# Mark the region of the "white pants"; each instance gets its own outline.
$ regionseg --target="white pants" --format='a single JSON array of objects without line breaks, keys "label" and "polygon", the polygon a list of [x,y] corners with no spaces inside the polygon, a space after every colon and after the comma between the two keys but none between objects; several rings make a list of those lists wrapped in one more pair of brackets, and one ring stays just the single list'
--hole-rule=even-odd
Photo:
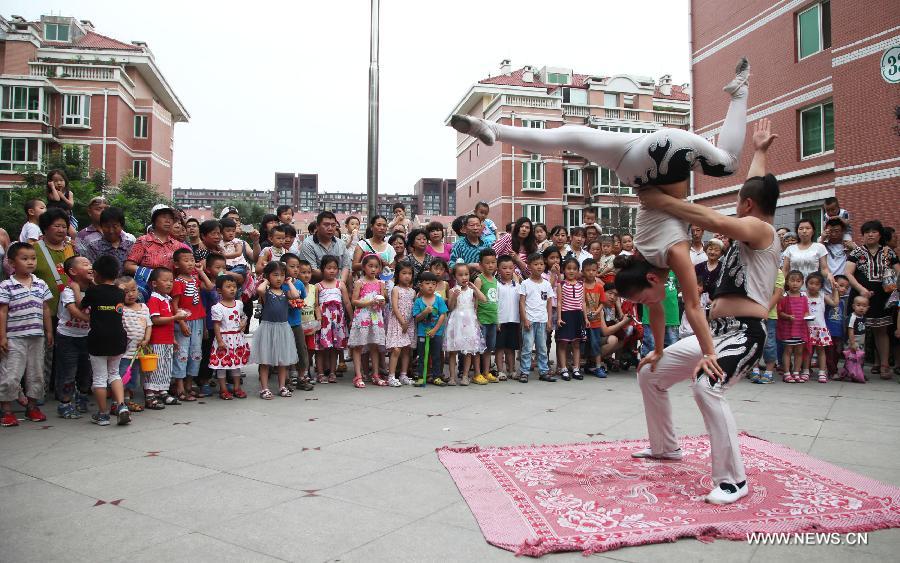
[{"label": "white pants", "polygon": [[89,355],[92,371],[92,388],[105,388],[113,381],[120,379],[119,368],[121,359],[124,355],[108,356],[99,356]]},{"label": "white pants", "polygon": [[725,397],[725,391],[733,385],[757,363],[762,355],[766,336],[765,323],[762,319],[728,317],[709,321],[719,365],[725,373],[724,380],[713,383],[705,374],[695,375],[695,368],[703,356],[696,336],[687,337],[666,348],[654,371],[646,366],[638,372],[638,380],[642,392],[651,450],[654,454],[669,453],[679,448],[673,425],[668,389],[680,381],[691,379],[693,395],[702,415],[709,438],[713,480],[716,486],[723,482],[734,484],[746,480],[735,421]]}]

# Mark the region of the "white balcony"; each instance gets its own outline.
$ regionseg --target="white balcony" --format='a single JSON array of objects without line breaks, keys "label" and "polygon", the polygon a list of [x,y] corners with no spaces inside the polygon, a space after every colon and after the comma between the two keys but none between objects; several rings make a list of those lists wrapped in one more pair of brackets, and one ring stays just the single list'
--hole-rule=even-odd
[{"label": "white balcony", "polygon": [[562,104],[563,115],[569,117],[579,117],[588,118],[590,115],[590,107],[588,106],[567,104]]},{"label": "white balcony", "polygon": [[653,121],[666,125],[671,125],[684,126],[689,125],[689,114],[685,113],[662,111],[653,111]]},{"label": "white balcony", "polygon": [[59,79],[116,82],[122,84],[130,94],[134,94],[134,83],[122,67],[110,65],[76,64],[35,62],[29,62],[30,76],[52,79]]}]

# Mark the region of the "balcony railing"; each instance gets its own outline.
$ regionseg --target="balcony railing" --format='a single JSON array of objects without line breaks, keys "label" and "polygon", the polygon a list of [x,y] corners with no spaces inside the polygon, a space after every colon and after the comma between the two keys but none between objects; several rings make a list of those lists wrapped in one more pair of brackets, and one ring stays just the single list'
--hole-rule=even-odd
[{"label": "balcony railing", "polygon": [[653,121],[666,125],[678,125],[680,126],[689,125],[689,115],[685,113],[670,112],[664,111],[653,111]]},{"label": "balcony railing", "polygon": [[590,108],[587,106],[568,104],[562,104],[563,116],[582,117],[586,118],[590,116]]},{"label": "balcony railing", "polygon": [[57,79],[64,79],[119,82],[124,85],[129,92],[133,94],[135,85],[123,68],[119,66],[84,64],[75,64],[44,62],[29,62],[30,76]]}]

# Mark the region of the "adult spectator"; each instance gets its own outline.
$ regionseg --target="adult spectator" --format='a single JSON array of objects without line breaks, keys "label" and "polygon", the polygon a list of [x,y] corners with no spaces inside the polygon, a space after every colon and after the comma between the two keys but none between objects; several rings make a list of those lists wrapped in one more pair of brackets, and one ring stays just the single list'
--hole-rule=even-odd
[{"label": "adult spectator", "polygon": [[692,262],[695,266],[704,262],[708,259],[705,253],[705,249],[703,241],[703,237],[705,232],[702,227],[692,225],[690,229],[691,235],[690,257]]},{"label": "adult spectator", "polygon": [[116,207],[110,207],[101,212],[100,221],[101,238],[92,240],[86,247],[80,249],[80,253],[92,263],[101,256],[107,255],[116,258],[119,264],[119,275],[123,274],[124,264],[135,242],[134,237],[123,230],[125,226],[125,216],[123,211]]},{"label": "adult spectator", "polygon": [[102,234],[100,231],[100,215],[109,205],[105,197],[101,196],[96,196],[89,201],[86,211],[90,222],[88,226],[77,232],[75,244],[77,248],[83,248],[93,240],[101,238]]},{"label": "adult spectator", "polygon": [[815,242],[815,227],[811,220],[801,219],[797,224],[798,242],[788,247],[783,254],[783,270],[786,276],[792,270],[798,270],[804,275],[804,290],[805,288],[805,279],[810,273],[818,271],[825,277],[829,284],[833,284],[833,276],[829,269],[827,261],[827,250],[821,243]]},{"label": "adult spectator", "polygon": [[450,264],[451,270],[460,259],[465,263],[468,264],[469,268],[480,272],[479,262],[481,250],[492,247],[489,244],[485,243],[481,237],[483,227],[479,218],[473,214],[465,216],[462,224],[461,231],[465,236],[457,241],[453,246],[450,257]]},{"label": "adult spectator", "polygon": [[396,253],[394,248],[385,239],[389,229],[389,225],[385,217],[381,215],[377,215],[369,219],[369,225],[366,231],[366,238],[360,241],[354,251],[352,261],[352,270],[355,272],[362,270],[362,259],[365,255],[372,254],[378,255],[381,259],[383,266],[389,266],[393,264]]},{"label": "adult spectator", "polygon": [[498,257],[506,255],[511,256],[522,276],[526,277],[530,275],[528,268],[527,259],[529,255],[537,252],[537,243],[535,239],[533,224],[527,217],[522,217],[515,222],[512,232],[501,234],[493,245],[493,249]]},{"label": "adult spectator", "polygon": [[892,284],[896,288],[896,280],[900,272],[900,263],[896,254],[884,244],[884,229],[880,221],[875,220],[866,222],[861,226],[862,243],[848,255],[845,271],[853,289],[850,298],[851,303],[856,294],[869,298],[869,307],[866,317],[866,330],[873,333],[880,364],[873,366],[872,373],[881,375],[882,379],[890,379],[888,360],[889,350],[889,340],[888,329],[891,325],[891,315],[896,314],[887,304]]},{"label": "adult spectator", "polygon": [[264,215],[261,220],[259,229],[260,237],[259,243],[261,250],[273,245],[269,239],[271,229],[279,223],[278,217],[275,215],[270,213]]},{"label": "adult spectator", "polygon": [[197,218],[192,217],[185,220],[186,235],[186,239],[185,241],[191,248],[195,252],[201,246],[200,241],[200,234],[199,229],[200,223]]},{"label": "adult spectator", "polygon": [[713,238],[706,242],[703,248],[703,254],[706,258],[704,261],[695,265],[695,270],[698,280],[702,280],[701,289],[711,299],[717,284],[721,270],[721,264],[720,259],[723,253],[723,244],[719,239]]},{"label": "adult spectator", "polygon": [[323,278],[319,268],[322,257],[329,255],[337,257],[339,262],[340,278],[345,280],[349,275],[349,269],[346,257],[346,248],[342,240],[335,236],[338,226],[338,222],[333,212],[323,211],[317,215],[315,233],[303,240],[300,258],[307,261],[312,265],[313,271],[312,283],[316,283]]},{"label": "adult spectator", "polygon": [[133,245],[125,261],[124,270],[126,274],[134,276],[145,302],[149,297],[150,291],[147,286],[152,269],[162,267],[173,269],[173,254],[178,248],[189,247],[172,236],[173,225],[176,221],[176,214],[174,209],[164,204],[156,204],[151,211],[151,231],[138,238]]},{"label": "adult spectator", "polygon": [[413,271],[413,287],[418,288],[418,284],[419,276],[425,271],[429,271],[432,260],[432,256],[427,251],[428,242],[425,230],[421,229],[413,229],[407,238],[406,244],[408,249],[408,254],[402,261],[411,264]]},{"label": "adult spectator", "polygon": [[445,226],[441,223],[436,221],[432,221],[426,225],[425,229],[428,241],[426,249],[426,253],[435,258],[439,258],[449,263],[453,245],[454,244],[445,242],[446,234]]},{"label": "adult spectator", "polygon": [[11,242],[8,232],[4,229],[0,227],[0,281],[8,278],[5,266],[5,256]]},{"label": "adult spectator", "polygon": [[826,249],[827,253],[827,262],[830,270],[833,276],[844,275],[847,261],[849,254],[856,246],[851,239],[845,238],[846,230],[846,223],[841,219],[836,217],[827,220],[824,231],[822,242]]},{"label": "adult spectator", "polygon": [[63,264],[66,259],[77,254],[75,246],[68,237],[68,232],[70,221],[68,213],[60,208],[49,208],[39,217],[39,225],[43,237],[34,244],[37,258],[36,267],[34,274],[48,285],[52,294],[52,300],[47,302],[52,312],[56,312],[60,292],[68,285],[68,278],[63,268]]}]

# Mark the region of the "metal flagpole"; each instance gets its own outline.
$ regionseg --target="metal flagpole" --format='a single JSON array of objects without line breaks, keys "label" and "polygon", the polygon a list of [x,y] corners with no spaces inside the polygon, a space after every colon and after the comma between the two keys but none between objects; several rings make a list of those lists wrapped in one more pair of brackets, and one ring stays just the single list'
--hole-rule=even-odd
[{"label": "metal flagpole", "polygon": [[380,4],[379,0],[371,0],[371,9],[370,52],[369,81],[368,152],[367,175],[367,187],[368,213],[370,218],[377,214],[378,174],[379,124],[379,24]]}]

